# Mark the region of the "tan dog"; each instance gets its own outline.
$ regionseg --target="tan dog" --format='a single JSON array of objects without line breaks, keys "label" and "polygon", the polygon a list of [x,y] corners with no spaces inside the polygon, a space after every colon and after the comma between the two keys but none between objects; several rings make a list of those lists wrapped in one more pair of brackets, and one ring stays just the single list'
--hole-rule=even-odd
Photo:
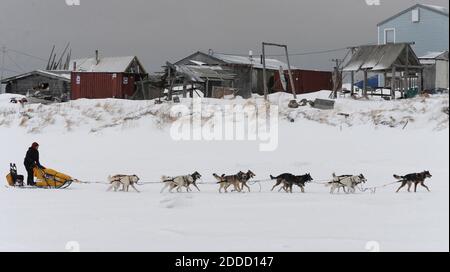
[{"label": "tan dog", "polygon": [[117,175],[113,176],[109,176],[108,179],[111,185],[108,189],[107,191],[109,191],[112,189],[117,192],[120,188],[121,185],[122,187],[121,191],[128,192],[130,185],[136,192],[140,193],[139,192],[135,186],[138,182],[140,180],[138,176],[136,175]]},{"label": "tan dog", "polygon": [[213,176],[217,179],[218,183],[219,185],[220,183],[219,193],[222,193],[223,188],[226,194],[227,192],[228,194],[228,187],[233,186],[236,192],[241,192],[241,188],[240,186],[243,174],[245,173],[241,172],[240,172],[236,175],[227,176],[224,174],[221,176],[216,175],[218,174],[213,174]]}]

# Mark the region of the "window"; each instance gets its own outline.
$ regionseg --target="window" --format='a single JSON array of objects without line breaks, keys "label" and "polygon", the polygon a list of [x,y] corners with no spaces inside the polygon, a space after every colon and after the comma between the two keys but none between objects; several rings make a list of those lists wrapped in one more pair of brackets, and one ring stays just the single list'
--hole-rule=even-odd
[{"label": "window", "polygon": [[413,23],[417,23],[420,22],[420,11],[419,9],[416,9],[412,10],[412,21]]},{"label": "window", "polygon": [[393,28],[389,28],[391,29],[385,29],[384,32],[384,43],[386,44],[391,43],[395,43],[396,41],[396,30]]}]

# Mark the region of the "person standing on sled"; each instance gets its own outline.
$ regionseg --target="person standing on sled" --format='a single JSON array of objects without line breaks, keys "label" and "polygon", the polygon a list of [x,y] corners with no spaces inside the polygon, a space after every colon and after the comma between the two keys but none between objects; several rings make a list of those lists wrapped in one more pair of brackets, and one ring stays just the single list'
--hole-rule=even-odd
[{"label": "person standing on sled", "polygon": [[32,145],[28,150],[26,154],[26,156],[24,160],[24,165],[26,169],[28,175],[27,180],[27,185],[31,186],[35,186],[33,169],[35,168],[33,167],[38,167],[42,169],[46,169],[40,163],[39,158],[39,154],[38,147],[39,149],[39,144],[35,142]]}]

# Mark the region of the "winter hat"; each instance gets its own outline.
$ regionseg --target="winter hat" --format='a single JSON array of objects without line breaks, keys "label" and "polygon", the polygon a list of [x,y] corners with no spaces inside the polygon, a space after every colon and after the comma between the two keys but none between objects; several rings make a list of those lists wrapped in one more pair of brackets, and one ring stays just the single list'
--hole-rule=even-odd
[{"label": "winter hat", "polygon": [[34,142],[31,147],[34,148],[38,147],[40,145],[36,142]]}]

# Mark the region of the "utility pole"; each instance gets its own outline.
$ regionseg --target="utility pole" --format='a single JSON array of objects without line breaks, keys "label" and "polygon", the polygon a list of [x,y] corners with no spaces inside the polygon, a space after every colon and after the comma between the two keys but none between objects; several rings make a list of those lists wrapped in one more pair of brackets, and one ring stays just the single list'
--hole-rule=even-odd
[{"label": "utility pole", "polygon": [[[353,97],[355,89],[355,72],[353,71],[351,71],[351,96]],[[351,52],[352,56],[355,54],[357,47],[350,47]]]},{"label": "utility pole", "polygon": [[[3,45],[1,48],[1,69],[0,82],[3,81],[4,77],[4,73],[5,67],[4,68],[5,62],[6,48],[7,47]],[[0,93],[3,93],[3,84],[0,83]]]}]

